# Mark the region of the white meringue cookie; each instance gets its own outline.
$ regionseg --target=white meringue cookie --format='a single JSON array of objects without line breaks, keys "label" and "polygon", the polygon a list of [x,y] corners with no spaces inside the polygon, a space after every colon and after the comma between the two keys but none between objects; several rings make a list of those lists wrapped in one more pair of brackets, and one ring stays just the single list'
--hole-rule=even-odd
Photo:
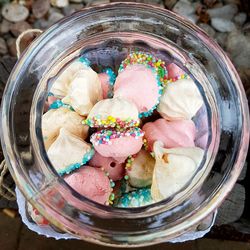
[{"label": "white meringue cookie", "polygon": [[52,144],[47,152],[47,154],[52,164],[56,170],[60,174],[69,173],[75,169],[86,163],[87,161],[91,159],[92,155],[92,149],[91,145],[87,143],[82,139],[72,134],[65,129],[61,127],[59,135],[53,144]]},{"label": "white meringue cookie", "polygon": [[75,74],[69,86],[67,94],[62,100],[63,103],[71,105],[74,109],[75,111],[81,115],[88,115],[90,111],[95,104],[102,99],[102,92],[101,83],[99,79],[98,74],[89,67],[85,67],[87,68],[82,69]]},{"label": "white meringue cookie", "polygon": [[68,92],[69,86],[73,79],[75,74],[82,69],[85,69],[87,66],[83,63],[79,61],[74,61],[74,62],[67,66],[54,82],[50,90],[50,92],[54,94],[55,96],[64,97],[66,96]]},{"label": "white meringue cookie", "polygon": [[76,112],[72,111],[67,108],[62,107],[57,109],[52,109],[45,113],[42,118],[42,132],[45,146],[46,150],[48,150],[50,146],[56,139],[58,135],[61,128],[65,128],[66,129],[71,133],[79,137],[83,140],[87,138],[88,134],[88,126],[82,124],[83,117],[82,117],[78,114]]},{"label": "white meringue cookie", "polygon": [[185,148],[177,148],[167,149],[163,148],[162,142],[157,141],[154,145],[154,150],[156,163],[154,169],[151,190],[151,194],[154,201],[159,201],[167,198],[179,191],[190,181],[202,161],[204,153],[204,150],[197,147]]},{"label": "white meringue cookie", "polygon": [[[101,120],[106,120],[109,118],[107,117],[112,117],[116,119],[125,120],[129,119],[139,124],[139,120],[138,116],[139,116],[138,110],[135,104],[129,101],[119,97],[115,98],[102,100],[95,104],[95,105],[90,112],[87,118],[90,122],[93,118],[97,118]],[[88,126],[92,126],[91,122]]]},{"label": "white meringue cookie", "polygon": [[152,182],[153,171],[155,163],[155,161],[153,157],[147,151],[143,150],[141,150],[137,155],[131,165],[131,169],[127,169],[127,174],[129,177],[129,183],[134,187],[138,187],[138,188],[150,186]]},{"label": "white meringue cookie", "polygon": [[168,83],[165,89],[163,94],[160,99],[160,102],[157,108],[157,110],[161,115],[164,118],[168,120],[172,120],[191,119],[197,112],[201,107],[203,103],[202,97],[197,87],[192,79],[182,79],[175,82]]}]

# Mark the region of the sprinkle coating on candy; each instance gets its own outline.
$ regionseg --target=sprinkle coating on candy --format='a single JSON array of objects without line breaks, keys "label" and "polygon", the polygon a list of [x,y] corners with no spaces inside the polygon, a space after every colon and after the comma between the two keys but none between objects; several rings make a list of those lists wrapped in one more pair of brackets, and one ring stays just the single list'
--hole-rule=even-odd
[{"label": "sprinkle coating on candy", "polygon": [[83,63],[85,65],[89,67],[91,63],[88,59],[84,57],[80,57],[79,61]]},{"label": "sprinkle coating on candy", "polygon": [[128,156],[128,157],[126,161],[125,169],[129,171],[131,170],[132,164],[134,160],[134,157],[132,156]]},{"label": "sprinkle coating on candy", "polygon": [[57,109],[61,107],[64,107],[70,109],[71,111],[75,111],[72,106],[64,103],[59,99],[57,100],[56,100],[50,105],[48,110],[53,109]]},{"label": "sprinkle coating on candy", "polygon": [[87,163],[93,156],[95,152],[93,147],[84,155],[81,163],[75,163],[68,166],[65,169],[58,171],[59,176],[60,175],[69,174],[73,171],[79,168]]},{"label": "sprinkle coating on candy", "polygon": [[178,80],[185,79],[189,79],[189,77],[186,73],[181,75],[180,75],[173,78],[168,79],[166,83],[167,84],[164,84],[165,87],[168,83],[175,82]]},{"label": "sprinkle coating on candy", "polygon": [[114,85],[116,78],[116,76],[114,72],[111,68],[107,68],[102,72],[105,73],[109,76],[109,83],[112,87]]},{"label": "sprinkle coating on candy", "polygon": [[129,193],[124,194],[118,201],[116,207],[121,207],[125,208],[132,207],[137,207],[149,205],[153,203],[152,197],[151,196],[151,192],[150,188],[142,188],[135,191],[133,191]]},{"label": "sprinkle coating on candy", "polygon": [[135,128],[131,128],[127,130],[113,130],[115,129],[109,130],[103,130],[99,131],[92,135],[90,140],[93,144],[97,146],[101,144],[110,145],[112,144],[112,139],[115,139],[123,137],[133,137],[136,139],[143,136],[144,134],[144,133],[140,128],[136,127]]},{"label": "sprinkle coating on candy", "polygon": [[103,70],[103,73],[106,73],[108,75],[109,79],[109,86],[107,96],[108,98],[112,98],[113,96],[113,87],[116,80],[116,76],[114,72],[111,68],[107,68]]},{"label": "sprinkle coating on candy", "polygon": [[140,123],[139,120],[136,120],[136,121],[130,118],[124,119],[116,118],[112,116],[109,116],[104,119],[101,118],[101,116],[95,116],[89,119],[86,119],[82,121],[82,124],[87,125],[90,127],[101,127],[110,128],[108,127],[115,128],[119,128],[117,129],[123,128],[134,127],[138,127]]},{"label": "sprinkle coating on candy", "polygon": [[163,93],[163,88],[167,83],[168,79],[167,78],[167,74],[168,72],[166,67],[165,62],[160,59],[158,59],[152,55],[142,52],[134,52],[128,55],[128,56],[121,64],[118,71],[119,73],[125,70],[127,66],[136,64],[140,64],[143,65],[152,70],[155,75],[157,83],[159,90],[158,92],[159,96],[157,101],[153,107],[149,110],[145,112],[141,112],[139,115],[139,118],[146,117],[150,116],[157,107],[160,98]]}]

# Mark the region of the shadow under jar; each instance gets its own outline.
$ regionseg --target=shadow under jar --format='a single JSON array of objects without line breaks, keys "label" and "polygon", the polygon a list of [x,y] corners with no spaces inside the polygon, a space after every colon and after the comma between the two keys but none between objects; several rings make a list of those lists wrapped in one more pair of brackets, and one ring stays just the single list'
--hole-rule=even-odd
[{"label": "shadow under jar", "polygon": [[[2,104],[1,141],[8,165],[18,187],[30,203],[55,226],[61,230],[88,241],[104,245],[129,247],[155,244],[175,238],[194,228],[220,205],[232,188],[240,173],[245,160],[249,141],[249,122],[247,101],[239,78],[232,64],[219,46],[197,27],[184,19],[166,10],[148,5],[128,3],[117,3],[85,9],[75,13],[54,25],[33,42],[17,63],[8,81]],[[175,63],[187,72],[195,82],[203,97],[206,108],[209,127],[209,139],[203,161],[194,178],[177,194],[163,201],[144,207],[121,209],[98,204],[78,194],[56,173],[47,156],[42,139],[41,120],[44,104],[50,88],[49,79],[56,74],[70,61],[83,55],[97,61],[105,66],[107,55],[96,57],[98,49],[112,57],[113,68],[118,67],[117,62],[122,60],[128,51],[141,48],[154,54],[166,61]]]}]

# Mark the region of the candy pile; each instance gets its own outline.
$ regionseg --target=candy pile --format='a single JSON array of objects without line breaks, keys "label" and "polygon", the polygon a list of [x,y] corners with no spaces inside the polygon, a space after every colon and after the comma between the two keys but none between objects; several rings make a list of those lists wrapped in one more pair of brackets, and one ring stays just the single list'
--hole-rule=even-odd
[{"label": "candy pile", "polygon": [[[191,180],[202,161],[207,141],[208,129],[203,126],[201,135],[196,125],[206,118],[202,97],[194,81],[176,65],[172,63],[168,64],[152,55],[142,52],[132,52],[121,63],[117,75],[109,68],[98,74],[91,67],[91,63],[85,58],[81,58],[71,63],[61,72],[52,85],[47,101],[47,109],[42,118],[42,128],[44,143],[49,159],[56,170],[72,188],[82,195],[96,202],[117,207],[135,207],[148,205],[170,197],[180,191]],[[197,138],[197,134],[201,137],[203,141]]]}]

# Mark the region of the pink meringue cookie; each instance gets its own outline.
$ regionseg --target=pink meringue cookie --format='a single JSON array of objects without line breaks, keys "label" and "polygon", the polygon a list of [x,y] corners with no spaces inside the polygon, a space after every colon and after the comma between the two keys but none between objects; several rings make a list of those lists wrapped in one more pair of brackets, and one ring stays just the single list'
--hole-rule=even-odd
[{"label": "pink meringue cookie", "polygon": [[116,78],[115,74],[112,69],[108,68],[102,73],[99,73],[98,76],[101,83],[102,91],[103,95],[103,99],[110,98],[112,97],[113,93],[113,86]]},{"label": "pink meringue cookie", "polygon": [[110,186],[110,181],[109,179],[101,169],[96,168],[89,166],[84,166],[84,167],[65,177],[64,180],[76,191],[80,194],[98,203],[103,204],[107,204],[112,190]]},{"label": "pink meringue cookie", "polygon": [[96,151],[100,154],[105,157],[111,157],[115,159],[118,157],[127,157],[131,155],[135,154],[140,151],[141,148],[143,143],[142,136],[143,138],[144,133],[140,128],[136,127],[128,129],[127,130],[117,131],[113,129],[107,130],[102,130],[92,135],[90,140],[92,143]]},{"label": "pink meringue cookie", "polygon": [[156,77],[153,71],[145,66],[137,64],[139,65],[130,65],[123,71],[118,74],[114,87],[114,97],[121,97],[126,99],[134,103],[137,107],[140,113],[147,112],[153,108],[157,104],[159,97],[159,88]]},{"label": "pink meringue cookie", "polygon": [[102,73],[98,74],[99,79],[101,83],[102,91],[103,95],[103,99],[109,98],[108,97],[108,93],[110,89],[109,78],[109,76],[105,73]]},{"label": "pink meringue cookie", "polygon": [[185,72],[175,64],[174,63],[170,63],[170,64],[166,66],[166,67],[168,71],[168,79],[175,79],[175,78],[184,74],[185,74]]},{"label": "pink meringue cookie", "polygon": [[96,152],[92,159],[90,160],[89,165],[95,167],[100,167],[104,169],[109,175],[108,176],[114,181],[121,180],[124,176],[125,172],[124,165],[123,163],[125,162],[126,158],[124,158],[123,162],[120,162],[115,159],[114,159],[111,157],[105,157]]},{"label": "pink meringue cookie", "polygon": [[194,147],[196,143],[194,143],[196,131],[195,125],[192,120],[186,120],[168,121],[162,118],[153,122],[149,122],[144,125],[142,129],[145,133],[144,137],[147,141],[149,151],[153,151],[153,145],[155,141],[160,141],[164,143],[164,148],[185,147]]}]

